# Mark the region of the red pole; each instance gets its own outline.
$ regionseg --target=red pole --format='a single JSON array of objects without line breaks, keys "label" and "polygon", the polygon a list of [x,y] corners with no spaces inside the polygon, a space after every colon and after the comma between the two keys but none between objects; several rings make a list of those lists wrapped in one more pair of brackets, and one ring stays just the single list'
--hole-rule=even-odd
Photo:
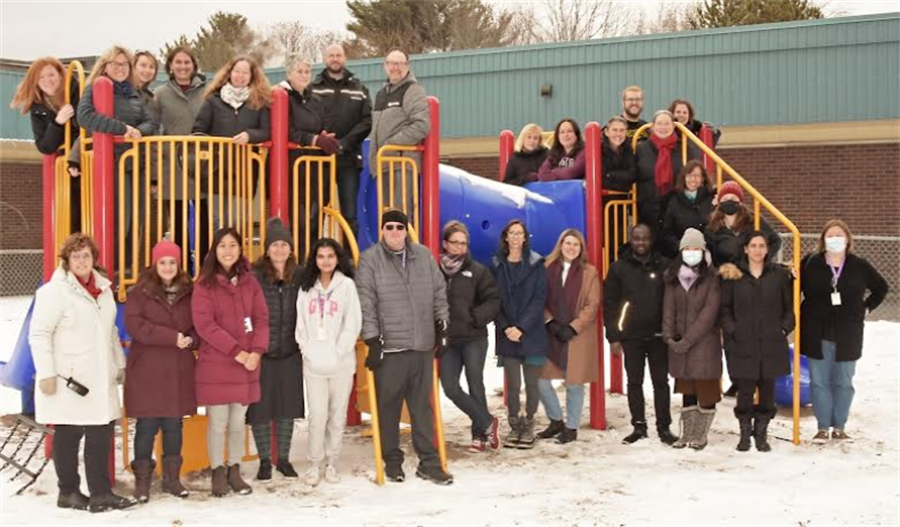
[{"label": "red pole", "polygon": [[[711,149],[714,149],[712,130],[705,124],[703,124],[700,131],[700,135],[699,139]],[[703,155],[704,163],[706,169],[711,178],[714,178],[716,167],[714,161],[704,153]]]},{"label": "red pole", "polygon": [[[42,207],[43,229],[42,239],[43,249],[43,282],[47,283],[51,278],[57,265],[54,255],[56,248],[56,232],[57,228],[55,182],[56,176],[55,169],[57,153],[43,155],[42,173],[43,201]],[[49,441],[52,436],[47,436]]]},{"label": "red pole", "polygon": [[431,125],[430,130],[424,141],[424,150],[422,158],[422,169],[423,173],[422,182],[423,205],[422,222],[422,243],[429,247],[436,260],[440,258],[440,214],[439,201],[440,197],[439,178],[440,138],[440,102],[435,96],[429,96],[427,100],[429,105]]},{"label": "red pole", "polygon": [[[115,276],[115,241],[114,208],[115,204],[114,189],[115,174],[113,136],[105,133],[94,133],[93,137],[94,219],[94,238],[100,249],[99,263],[111,276]],[[93,103],[98,113],[111,117],[114,113],[112,81],[100,75],[93,83]]]},{"label": "red pole", "polygon": [[357,392],[357,378],[355,374],[354,375],[353,388],[352,388],[348,405],[346,422],[348,426],[358,426],[362,424],[361,414],[357,408],[358,395]]},{"label": "red pole", "polygon": [[499,137],[499,174],[498,181],[504,181],[506,169],[509,161],[513,154],[515,142],[515,136],[513,132],[509,130],[503,130]]},{"label": "red pole", "polygon": [[[600,127],[597,122],[590,122],[585,128],[586,190],[586,236],[588,255],[590,261],[602,276],[603,248],[602,164],[602,157]],[[598,307],[597,318],[597,328],[600,344],[597,352],[599,356],[599,380],[590,385],[590,424],[592,428],[606,430],[605,399],[605,385],[603,331],[602,304]],[[601,282],[601,299],[602,297],[602,280]]]},{"label": "red pole", "polygon": [[289,198],[287,194],[287,182],[289,177],[288,154],[289,133],[288,120],[288,96],[285,90],[281,88],[274,88],[273,93],[273,99],[271,107],[271,140],[269,184],[270,207],[269,216],[281,218],[286,225],[289,221]]}]

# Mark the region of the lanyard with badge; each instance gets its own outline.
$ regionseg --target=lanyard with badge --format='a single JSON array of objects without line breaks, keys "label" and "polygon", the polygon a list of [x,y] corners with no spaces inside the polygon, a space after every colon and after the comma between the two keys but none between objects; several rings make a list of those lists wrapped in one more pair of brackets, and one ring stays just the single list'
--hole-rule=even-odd
[{"label": "lanyard with badge", "polygon": [[842,262],[840,266],[836,268],[829,263],[829,267],[832,273],[832,280],[831,282],[833,290],[831,294],[831,304],[834,306],[841,306],[841,295],[837,288],[838,282],[842,273],[843,268],[846,262],[846,258]]},{"label": "lanyard with badge", "polygon": [[317,290],[317,302],[319,315],[317,319],[317,340],[321,341],[325,341],[327,337],[325,326],[325,310],[326,302],[330,303],[330,299],[333,291],[329,291],[327,295],[322,295],[322,293]]}]

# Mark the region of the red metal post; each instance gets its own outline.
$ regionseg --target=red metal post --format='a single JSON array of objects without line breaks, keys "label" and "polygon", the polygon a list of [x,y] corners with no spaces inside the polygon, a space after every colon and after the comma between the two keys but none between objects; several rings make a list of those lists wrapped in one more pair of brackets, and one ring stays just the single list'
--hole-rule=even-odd
[{"label": "red metal post", "polygon": [[[56,176],[55,169],[57,153],[43,155],[42,174],[43,198],[42,213],[43,223],[43,279],[44,283],[48,283],[57,266],[57,262],[54,257],[56,241],[56,233],[57,229],[55,184]],[[52,436],[47,436],[49,441]]]},{"label": "red metal post", "polygon": [[[94,218],[94,238],[100,249],[99,263],[112,277],[115,273],[115,240],[114,209],[115,205],[114,186],[115,176],[113,134],[95,133],[93,137]],[[113,83],[107,78],[101,75],[93,84],[93,102],[99,114],[112,117],[114,113],[113,98]]]},{"label": "red metal post", "polygon": [[357,390],[357,380],[356,375],[354,375],[353,388],[351,391],[347,412],[347,417],[346,421],[348,426],[358,426],[362,424],[361,414],[357,408],[358,395]]},{"label": "red metal post", "polygon": [[[714,149],[712,130],[705,124],[703,124],[700,131],[699,139],[711,149]],[[714,161],[704,153],[703,156],[703,161],[708,174],[712,178],[714,178],[716,167]]]},{"label": "red metal post", "polygon": [[[588,258],[602,276],[603,248],[602,167],[601,132],[598,123],[592,122],[585,127],[586,193],[586,235]],[[592,428],[606,430],[605,399],[605,383],[602,308],[602,303],[597,310],[597,327],[600,345],[596,351],[599,356],[599,380],[590,385],[590,424]],[[601,299],[602,297],[602,280],[601,282]]]},{"label": "red metal post", "polygon": [[515,141],[515,136],[513,132],[509,130],[503,130],[499,137],[499,174],[498,181],[504,181],[506,170],[509,160],[513,156]]},{"label": "red metal post", "polygon": [[422,158],[422,209],[422,243],[430,249],[436,260],[440,258],[440,214],[439,201],[440,197],[439,176],[440,142],[440,102],[435,96],[428,96],[431,126],[430,131],[424,141],[424,150]]},{"label": "red metal post", "polygon": [[287,92],[281,88],[274,88],[273,93],[273,99],[271,107],[271,142],[269,174],[270,217],[279,217],[287,225],[289,221],[289,196],[287,196],[287,184],[290,173],[288,150],[289,149],[288,108],[289,103]]}]

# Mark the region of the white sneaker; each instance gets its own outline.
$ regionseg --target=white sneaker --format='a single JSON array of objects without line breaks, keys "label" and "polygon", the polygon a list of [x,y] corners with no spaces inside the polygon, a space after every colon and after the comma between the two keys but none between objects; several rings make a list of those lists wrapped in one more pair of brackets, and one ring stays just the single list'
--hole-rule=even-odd
[{"label": "white sneaker", "polygon": [[320,483],[321,477],[321,469],[317,466],[311,466],[307,471],[304,476],[305,483],[310,486],[315,487]]},{"label": "white sneaker", "polygon": [[332,465],[327,465],[325,469],[325,473],[324,477],[326,481],[330,484],[335,484],[340,483],[341,479],[337,472],[336,468]]}]

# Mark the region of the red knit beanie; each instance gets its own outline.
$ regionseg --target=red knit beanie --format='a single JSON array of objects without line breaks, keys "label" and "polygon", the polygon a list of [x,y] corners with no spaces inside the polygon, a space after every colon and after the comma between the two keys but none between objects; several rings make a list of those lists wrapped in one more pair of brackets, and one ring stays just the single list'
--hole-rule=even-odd
[{"label": "red knit beanie", "polygon": [[152,263],[155,266],[160,259],[166,257],[173,257],[176,261],[180,262],[181,258],[181,250],[179,246],[173,242],[165,239],[163,239],[154,246],[151,253]]},{"label": "red knit beanie", "polygon": [[730,194],[735,195],[742,204],[744,199],[743,191],[741,187],[737,182],[733,181],[728,181],[723,183],[718,192],[718,201],[721,202],[724,196]]}]

